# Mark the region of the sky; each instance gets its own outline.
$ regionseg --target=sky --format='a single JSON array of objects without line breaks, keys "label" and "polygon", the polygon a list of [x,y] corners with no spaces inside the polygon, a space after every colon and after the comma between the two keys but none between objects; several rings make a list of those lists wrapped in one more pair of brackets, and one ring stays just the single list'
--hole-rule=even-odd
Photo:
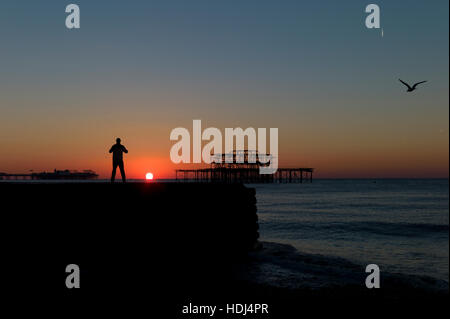
[{"label": "sky", "polygon": [[[86,1],[33,1],[1,0],[0,6],[0,172],[17,173],[58,169],[93,169],[106,179],[111,169],[111,156],[107,152],[118,136],[130,152],[124,157],[128,178],[143,178],[146,172],[153,172],[156,178],[174,177],[174,169],[187,166],[172,164],[169,153],[174,142],[168,139],[173,128],[184,127],[192,131],[193,119],[202,119],[202,127],[233,128],[279,128],[279,167],[314,167],[318,178],[422,178],[449,177],[449,4],[447,0],[423,1],[333,1],[272,1],[258,0],[236,1],[175,1]],[[69,30],[65,26],[65,6],[75,2],[81,9],[81,28]],[[370,3],[377,3],[381,10],[381,29],[367,29],[365,7]],[[428,79],[415,92],[407,93],[398,78],[412,83]]]}]

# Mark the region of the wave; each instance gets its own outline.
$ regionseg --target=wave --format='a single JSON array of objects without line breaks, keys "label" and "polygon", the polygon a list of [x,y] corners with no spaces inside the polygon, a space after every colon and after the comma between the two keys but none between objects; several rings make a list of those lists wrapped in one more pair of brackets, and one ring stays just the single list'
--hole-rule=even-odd
[{"label": "wave", "polygon": [[440,233],[449,233],[449,225],[436,224],[416,223],[399,223],[377,222],[350,222],[345,226],[356,231],[371,232],[388,235],[415,236],[417,236]]},{"label": "wave", "polygon": [[439,224],[415,223],[394,223],[374,221],[354,222],[336,222],[304,221],[293,222],[292,220],[286,221],[278,220],[276,224],[266,223],[269,228],[275,228],[278,230],[284,229],[289,230],[304,231],[329,232],[334,233],[338,232],[355,233],[368,233],[394,236],[417,237],[440,235],[448,235],[449,231],[449,225]]},{"label": "wave", "polygon": [[[365,272],[365,266],[355,263],[343,258],[316,254],[311,254],[302,252],[289,245],[271,242],[262,242],[262,249],[251,254],[251,260],[256,264],[247,266],[245,273],[245,279],[258,283],[293,289],[305,288],[310,289],[320,289],[328,287],[361,287],[367,275]],[[382,281],[383,286],[392,288],[397,287],[402,287],[407,291],[411,289],[416,289],[428,291],[439,291],[448,294],[448,282],[428,276],[424,276],[404,274],[383,271]]]}]

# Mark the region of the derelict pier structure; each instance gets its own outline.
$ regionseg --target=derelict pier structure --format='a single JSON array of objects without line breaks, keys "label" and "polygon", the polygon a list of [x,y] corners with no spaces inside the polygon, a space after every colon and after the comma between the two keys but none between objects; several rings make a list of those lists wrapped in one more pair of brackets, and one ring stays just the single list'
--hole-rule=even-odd
[{"label": "derelict pier structure", "polygon": [[242,151],[235,151],[229,154],[220,154],[212,155],[212,161],[210,167],[197,169],[176,169],[176,180],[186,182],[211,182],[234,183],[295,183],[312,182],[314,168],[278,168],[275,174],[260,174],[260,168],[269,165],[269,161],[273,158],[270,154],[260,154],[256,151],[251,151],[246,150]]}]

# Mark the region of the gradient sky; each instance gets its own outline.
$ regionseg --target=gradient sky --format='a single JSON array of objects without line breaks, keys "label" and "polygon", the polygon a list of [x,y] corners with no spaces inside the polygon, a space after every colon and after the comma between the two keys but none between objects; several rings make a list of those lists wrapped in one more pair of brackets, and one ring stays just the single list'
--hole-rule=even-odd
[{"label": "gradient sky", "polygon": [[[81,30],[68,30],[65,26],[65,1],[33,1],[1,0],[0,9],[0,172],[22,172],[61,169],[93,169],[105,177],[110,173],[111,159],[107,151],[119,136],[130,152],[126,157],[126,168],[130,178],[142,178],[148,170],[158,178],[171,177],[176,166],[170,162],[170,130],[181,126],[192,130],[192,119],[201,119],[203,127],[279,127],[279,166],[316,167],[318,177],[448,177],[449,151],[449,0],[421,1],[248,1],[195,1],[99,1],[73,0],[81,8]],[[381,8],[381,26],[384,31],[365,28],[365,5],[376,2]],[[408,82],[429,81],[412,93],[406,93],[398,77]]]}]

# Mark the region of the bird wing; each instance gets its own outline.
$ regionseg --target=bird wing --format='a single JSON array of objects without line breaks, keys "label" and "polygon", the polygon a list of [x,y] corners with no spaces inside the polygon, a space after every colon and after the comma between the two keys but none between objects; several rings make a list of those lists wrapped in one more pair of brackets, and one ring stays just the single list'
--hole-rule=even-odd
[{"label": "bird wing", "polygon": [[410,85],[400,79],[398,80],[405,85],[410,89],[412,89]]},{"label": "bird wing", "polygon": [[417,83],[416,82],[413,86],[414,89],[417,85],[418,85],[422,83],[428,82],[426,81],[422,81]]}]

